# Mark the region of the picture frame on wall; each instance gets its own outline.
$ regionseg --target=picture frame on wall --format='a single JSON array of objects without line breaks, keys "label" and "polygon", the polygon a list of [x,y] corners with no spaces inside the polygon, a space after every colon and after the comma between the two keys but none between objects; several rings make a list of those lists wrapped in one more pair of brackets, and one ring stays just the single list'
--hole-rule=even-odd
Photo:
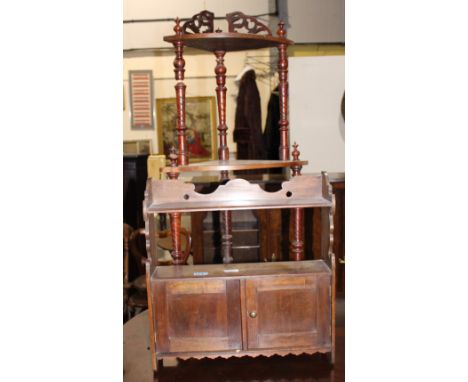
[{"label": "picture frame on wall", "polygon": [[[215,97],[186,97],[186,118],[188,153],[190,162],[198,162],[217,158],[217,141],[216,118],[216,102]],[[170,148],[173,146],[177,148],[177,113],[176,98],[161,98],[156,100],[158,149],[160,154],[164,154],[168,157]]]},{"label": "picture frame on wall", "polygon": [[131,129],[136,130],[150,130],[154,129],[154,105],[153,101],[154,97],[153,90],[153,76],[151,70],[131,70],[129,73],[129,93],[130,109]]}]

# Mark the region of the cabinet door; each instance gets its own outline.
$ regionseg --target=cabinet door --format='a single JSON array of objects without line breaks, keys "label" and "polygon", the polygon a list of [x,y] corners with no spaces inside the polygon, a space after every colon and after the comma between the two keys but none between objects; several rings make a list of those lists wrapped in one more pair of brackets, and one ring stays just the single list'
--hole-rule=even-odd
[{"label": "cabinet door", "polygon": [[157,351],[163,353],[234,350],[242,348],[240,305],[240,289],[239,280],[224,280],[189,280],[158,282],[155,288],[155,313],[157,324]]},{"label": "cabinet door", "polygon": [[330,346],[331,341],[330,334],[330,275],[323,275],[274,277],[248,280],[245,281],[245,307],[244,318],[247,323],[247,349],[318,347]]}]

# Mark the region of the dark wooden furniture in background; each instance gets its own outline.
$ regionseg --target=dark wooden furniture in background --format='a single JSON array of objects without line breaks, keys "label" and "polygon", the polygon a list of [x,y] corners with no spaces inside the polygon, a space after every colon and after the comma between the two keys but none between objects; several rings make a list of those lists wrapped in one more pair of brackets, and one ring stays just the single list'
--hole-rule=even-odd
[{"label": "dark wooden furniture in background", "polygon": [[[330,173],[329,177],[336,203],[334,218],[334,234],[333,251],[337,259],[336,266],[336,283],[337,292],[341,293],[345,292],[345,173]],[[313,221],[312,225],[313,229],[312,235],[313,251],[314,254],[319,254],[323,250],[322,248],[325,244],[321,241],[323,225],[322,224],[322,213],[318,213],[318,210],[313,210]]]},{"label": "dark wooden furniture in background", "polygon": [[[327,174],[323,173],[319,176],[301,176],[301,167],[308,163],[299,159],[298,145],[294,143],[291,161],[289,151],[287,58],[286,49],[293,42],[286,39],[284,23],[280,22],[276,37],[271,34],[269,28],[254,18],[235,11],[226,15],[229,32],[214,31],[214,14],[204,10],[180,26],[180,19],[176,19],[175,35],[163,38],[174,45],[176,57],[174,61],[176,80],[178,150],[172,148],[169,158],[172,166],[162,169],[168,180],[149,179],[146,186],[144,208],[146,244],[149,257],[146,263],[146,279],[153,369],[157,370],[158,360],[174,357],[184,358],[223,357],[250,355],[296,354],[321,352],[330,354],[332,364],[335,357],[335,258],[333,252],[333,228],[334,198]],[[279,52],[278,66],[279,80],[280,116],[279,126],[280,142],[278,161],[230,160],[227,143],[226,106],[226,70],[224,58],[226,51],[276,47]],[[185,122],[184,45],[213,52],[216,58],[215,70],[217,87],[219,144],[217,161],[189,164]],[[290,209],[289,249],[282,256],[297,262],[249,264],[230,264],[233,260],[233,240],[232,211],[247,210],[275,210]],[[181,249],[180,233],[182,213],[219,211],[221,223],[221,249],[224,265],[205,265],[183,266],[186,262]],[[328,230],[322,230],[321,260],[298,262],[304,259],[304,208],[321,208],[323,212],[321,224],[325,227],[328,218]],[[269,193],[244,179],[230,179],[234,170],[257,170],[270,168],[291,168],[292,179],[282,183],[280,189]],[[169,214],[173,248],[171,254],[175,266],[167,269],[155,267],[157,237],[156,214]],[[220,173],[220,184],[214,192],[207,194],[197,193],[195,184],[178,180],[179,173],[187,171],[215,171]],[[259,220],[267,221],[269,217],[259,213]]]},{"label": "dark wooden furniture in background", "polygon": [[123,222],[123,314],[124,322],[128,317],[128,305],[129,291],[131,287],[129,280],[129,263],[130,259],[129,248],[129,242],[131,234],[134,229],[129,225]]},{"label": "dark wooden furniture in background", "polygon": [[[124,299],[124,322],[133,317],[137,312],[137,308],[141,311],[147,308],[147,302],[146,281],[144,263],[146,259],[144,248],[144,229],[133,229],[129,224],[123,223],[124,258],[123,277]],[[141,249],[141,239],[143,239],[143,250]]]},{"label": "dark wooden furniture in background", "polygon": [[[147,300],[147,290],[145,266],[145,262],[147,258],[145,231],[143,228],[135,229],[124,223],[124,319],[131,319],[137,312],[137,310],[143,310],[148,307]],[[157,245],[160,249],[172,251],[172,234],[170,230],[157,232]],[[192,240],[190,232],[183,228],[180,229],[181,240],[181,246],[183,251],[185,261],[190,254],[191,250]],[[163,265],[169,265],[166,263],[162,263],[156,259],[156,264]],[[134,269],[132,273],[132,265]]]},{"label": "dark wooden furniture in background", "polygon": [[[193,250],[193,260],[194,264],[205,264],[222,263],[222,257],[221,238],[222,232],[220,228],[221,217],[219,212],[214,211],[210,212],[195,212],[191,214],[191,221],[192,227],[196,227],[197,240]],[[232,251],[234,262],[258,262],[260,257],[259,232],[259,224],[253,211],[231,211],[232,237]]]},{"label": "dark wooden furniture in background", "polygon": [[123,221],[131,226],[135,228],[140,228],[144,227],[144,221],[142,213],[142,206],[147,177],[147,162],[148,154],[139,155],[125,154],[123,156]]}]

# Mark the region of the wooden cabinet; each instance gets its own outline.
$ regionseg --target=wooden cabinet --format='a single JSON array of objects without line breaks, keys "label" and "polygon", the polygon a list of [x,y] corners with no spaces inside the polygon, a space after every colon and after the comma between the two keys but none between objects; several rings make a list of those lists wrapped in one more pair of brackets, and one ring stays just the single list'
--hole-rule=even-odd
[{"label": "wooden cabinet", "polygon": [[331,352],[331,273],[329,267],[322,260],[316,261],[184,266],[182,270],[172,267],[156,267],[151,280],[153,290],[154,322],[156,329],[156,354],[159,359],[166,357],[191,358],[263,354],[303,353]]},{"label": "wooden cabinet", "polygon": [[[187,358],[224,357],[251,355],[279,355],[322,352],[334,354],[334,294],[335,266],[334,255],[331,251],[333,198],[327,175],[323,172],[321,176],[302,175],[283,182],[280,191],[268,192],[242,179],[234,179],[220,186],[210,194],[200,194],[195,191],[195,185],[179,179],[165,180],[152,179],[148,181],[145,197],[145,205],[147,247],[152,259],[156,258],[157,237],[154,217],[158,213],[239,210],[275,210],[285,208],[303,208],[318,207],[322,208],[323,244],[320,260],[280,262],[234,263],[203,265],[152,266],[151,260],[147,265],[147,280],[153,356],[153,368],[157,370],[157,361],[169,357]],[[178,228],[173,222],[174,238],[178,238]]]},{"label": "wooden cabinet", "polygon": [[[298,145],[294,143],[290,158],[288,119],[287,46],[293,43],[286,38],[285,23],[279,22],[277,36],[273,36],[268,27],[253,17],[237,12],[227,14],[228,33],[214,28],[214,13],[204,11],[181,24],[178,18],[174,29],[175,35],[163,38],[174,45],[176,57],[174,65],[176,79],[177,117],[177,149],[171,149],[169,154],[170,166],[161,169],[168,179],[149,179],[145,191],[144,210],[146,245],[149,256],[146,266],[152,361],[155,371],[159,360],[176,357],[184,359],[190,358],[301,354],[318,352],[329,353],[334,363],[334,326],[335,258],[332,250],[334,198],[328,175],[301,175],[301,168],[309,162],[299,159]],[[226,70],[224,60],[225,52],[276,47],[278,52],[280,115],[279,127],[280,139],[279,160],[240,160],[230,159],[227,143],[226,104]],[[190,163],[187,149],[183,50],[185,46],[214,52],[216,60],[215,72],[218,110],[218,160]],[[182,213],[218,212],[221,225],[220,247],[223,264],[188,266],[182,250],[180,235]],[[235,245],[232,214],[237,211],[251,211],[256,214],[261,226],[270,228],[271,232],[258,230],[259,243],[269,241],[267,245],[258,245],[262,263],[234,263],[233,252]],[[304,262],[304,210],[308,208],[321,208],[321,242],[320,259]],[[155,221],[156,214],[168,214],[171,228],[173,267],[155,267],[158,236]],[[232,179],[233,171],[266,170],[274,168],[291,169],[291,177],[272,190],[240,178]],[[178,178],[182,172],[207,172],[218,171],[220,178],[215,190],[208,193],[199,193],[195,184]],[[278,222],[283,209],[290,211],[289,226],[284,230]],[[203,249],[199,242],[204,235],[198,234],[193,237],[194,244]],[[294,260],[289,262],[267,262],[273,259],[273,252],[275,258]]]}]

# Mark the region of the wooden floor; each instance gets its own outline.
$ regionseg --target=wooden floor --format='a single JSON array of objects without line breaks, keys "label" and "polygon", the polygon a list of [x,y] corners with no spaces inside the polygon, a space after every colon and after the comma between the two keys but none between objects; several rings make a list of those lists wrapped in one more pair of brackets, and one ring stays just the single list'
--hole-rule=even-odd
[{"label": "wooden floor", "polygon": [[160,370],[157,376],[153,378],[150,361],[148,337],[148,324],[146,311],[137,316],[124,325],[124,382],[143,382],[147,381],[164,382],[266,382],[339,382],[344,381],[344,297],[337,298],[337,310],[336,363],[333,370],[324,357],[318,354],[311,356],[307,355],[279,357],[261,357],[253,358],[249,357],[208,360],[210,359],[179,361],[177,365],[165,367]]}]

